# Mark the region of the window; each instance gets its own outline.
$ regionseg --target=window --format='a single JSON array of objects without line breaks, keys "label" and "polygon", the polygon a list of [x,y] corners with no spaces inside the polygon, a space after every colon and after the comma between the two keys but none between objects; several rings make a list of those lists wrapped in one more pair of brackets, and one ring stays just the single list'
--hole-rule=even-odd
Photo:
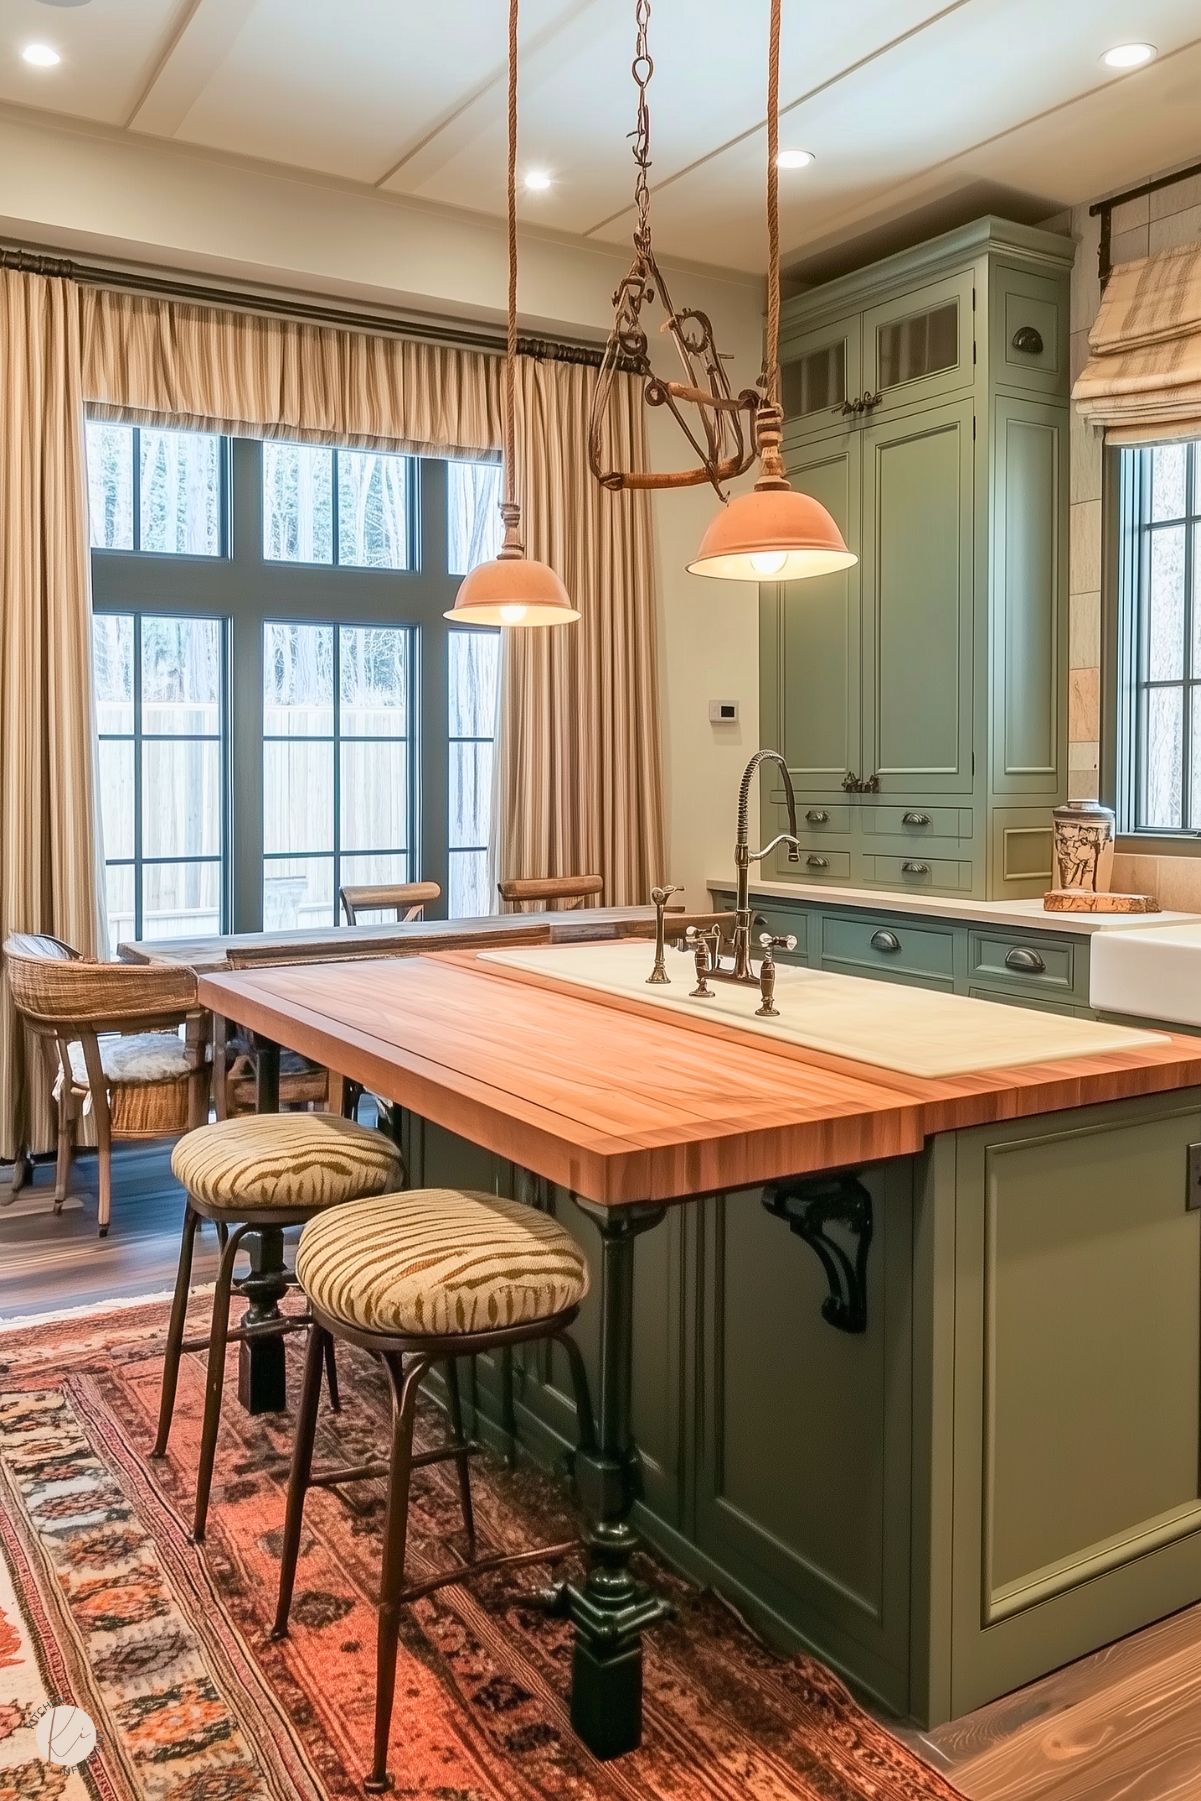
[{"label": "window", "polygon": [[499,464],[445,462],[331,446],[266,442],[93,419],[88,438],[101,803],[111,939],[337,924],[339,885],[418,879],[439,881],[451,916],[491,911],[486,870],[500,640],[495,632],[454,628],[444,619],[464,571],[499,547]]},{"label": "window", "polygon": [[269,623],[264,627],[263,750],[263,921],[268,930],[336,923],[340,885],[408,880],[411,808],[408,728],[411,652],[408,628]]},{"label": "window", "polygon": [[1119,830],[1164,835],[1201,833],[1201,441],[1119,451],[1118,635],[1121,648],[1116,748]]},{"label": "window", "polygon": [[109,924],[114,944],[128,937],[166,937],[221,929],[225,829],[224,712],[224,631],[220,620],[127,613],[102,615],[95,622],[94,649],[101,806]]}]

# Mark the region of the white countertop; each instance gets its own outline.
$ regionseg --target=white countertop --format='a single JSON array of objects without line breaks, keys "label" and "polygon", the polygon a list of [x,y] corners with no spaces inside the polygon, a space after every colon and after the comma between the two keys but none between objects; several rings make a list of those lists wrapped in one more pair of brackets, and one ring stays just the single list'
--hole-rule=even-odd
[{"label": "white countertop", "polygon": [[1093,946],[1090,961],[1090,1005],[1099,1010],[1201,1028],[1201,924],[1162,924],[1160,929],[1129,935],[1114,934]]},{"label": "white countertop", "polygon": [[[750,898],[790,900],[947,919],[961,923],[1038,928],[1060,933],[1099,934],[1178,926],[1201,927],[1201,914],[1165,911],[1155,914],[1094,914],[1046,912],[1040,899],[989,901],[825,884],[751,881]],[[707,881],[708,889],[734,890],[733,873]]]}]

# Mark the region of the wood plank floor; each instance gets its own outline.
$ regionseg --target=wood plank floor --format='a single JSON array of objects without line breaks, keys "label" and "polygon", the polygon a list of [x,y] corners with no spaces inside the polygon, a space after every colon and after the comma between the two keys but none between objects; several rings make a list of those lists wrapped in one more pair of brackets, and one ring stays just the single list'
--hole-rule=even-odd
[{"label": "wood plank floor", "polygon": [[[888,1723],[971,1801],[1201,1801],[1201,1606],[1178,1614],[931,1733]],[[83,1204],[56,1218],[50,1212],[13,1218],[0,1206],[0,1321],[106,1300],[168,1291],[174,1282],[183,1194],[169,1172],[169,1146],[119,1146],[114,1155],[114,1223],[108,1240],[98,1240],[95,1224],[95,1157],[83,1152],[77,1162],[74,1190]],[[206,1229],[197,1246],[195,1281],[207,1282],[215,1276],[216,1238]],[[53,1169],[40,1165],[33,1178],[34,1194],[52,1189]]]},{"label": "wood plank floor", "polygon": [[[170,1144],[117,1146],[113,1158],[113,1216],[109,1238],[100,1240],[96,1228],[96,1154],[82,1151],[75,1161],[71,1194],[82,1203],[55,1216],[50,1209],[54,1175],[53,1162],[35,1165],[32,1182],[15,1197],[22,1210],[33,1195],[45,1195],[47,1211],[13,1217],[0,1205],[0,1322],[105,1300],[160,1293],[174,1286],[184,1194],[170,1173]],[[216,1272],[216,1236],[207,1226],[197,1240],[193,1281],[198,1284],[212,1281]]]},{"label": "wood plank floor", "polygon": [[1196,1801],[1201,1795],[1201,1608],[1191,1607],[928,1734],[905,1732],[908,1742],[972,1801]]}]

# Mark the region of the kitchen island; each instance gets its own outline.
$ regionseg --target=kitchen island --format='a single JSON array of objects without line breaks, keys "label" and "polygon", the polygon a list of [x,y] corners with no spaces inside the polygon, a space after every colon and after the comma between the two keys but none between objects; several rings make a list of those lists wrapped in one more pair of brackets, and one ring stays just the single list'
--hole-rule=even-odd
[{"label": "kitchen island", "polygon": [[[201,1000],[256,1032],[327,1063],[404,1105],[414,1181],[497,1188],[553,1210],[595,1254],[595,1281],[579,1329],[598,1389],[603,1453],[581,1482],[609,1570],[627,1568],[626,1516],[678,1566],[723,1590],[779,1643],[810,1646],[898,1712],[934,1725],[1201,1596],[1200,1215],[1193,1207],[1201,1115],[1201,1042],[1166,1034],[1088,1039],[1108,1027],[981,1005],[969,1037],[999,1011],[1026,1032],[1026,1052],[1007,1066],[928,1075],[833,1053],[706,1012],[565,980],[553,946],[540,973],[526,948],[202,976]],[[538,1346],[508,1370],[481,1366],[472,1387],[481,1432],[553,1463],[572,1441],[568,1377],[555,1353]],[[574,1606],[578,1634],[591,1653],[635,1655],[654,1602],[631,1585],[619,1621],[589,1611],[587,1582]],[[1087,1035],[1043,1058],[1042,1036],[1052,1025]],[[853,978],[794,971],[799,980],[867,986]],[[791,987],[780,1003],[802,1016],[804,991]],[[974,1005],[939,994],[942,1009]]]}]

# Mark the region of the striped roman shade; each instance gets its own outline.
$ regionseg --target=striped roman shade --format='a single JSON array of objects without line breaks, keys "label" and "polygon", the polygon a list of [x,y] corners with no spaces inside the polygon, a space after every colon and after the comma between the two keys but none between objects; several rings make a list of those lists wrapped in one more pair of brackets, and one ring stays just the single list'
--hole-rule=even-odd
[{"label": "striped roman shade", "polygon": [[1113,270],[1089,337],[1090,359],[1074,386],[1073,395],[1082,418],[1106,431],[1108,441],[1121,445],[1201,436],[1201,242],[1118,266]]}]

